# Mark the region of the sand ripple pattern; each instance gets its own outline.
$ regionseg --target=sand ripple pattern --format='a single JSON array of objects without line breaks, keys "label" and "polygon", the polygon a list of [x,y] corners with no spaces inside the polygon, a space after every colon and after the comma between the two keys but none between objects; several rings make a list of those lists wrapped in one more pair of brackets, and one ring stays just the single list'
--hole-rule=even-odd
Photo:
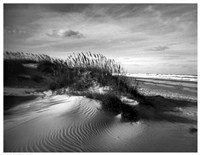
[{"label": "sand ripple pattern", "polygon": [[[93,138],[98,135],[105,134],[111,135],[111,131],[109,129],[109,124],[113,124],[112,123],[113,120],[108,117],[106,117],[99,112],[97,108],[93,105],[91,105],[95,103],[90,102],[90,100],[86,103],[81,100],[70,112],[71,117],[75,116],[76,117],[75,121],[72,122],[72,124],[68,125],[65,124],[61,127],[49,130],[44,134],[46,135],[39,135],[33,139],[31,139],[26,143],[20,147],[19,147],[12,151],[23,152],[83,152],[88,150],[87,148],[87,144],[89,143],[91,139],[95,139]],[[92,145],[91,144],[90,149],[91,152],[91,149],[95,149],[97,147]],[[66,115],[66,122],[68,118]]]}]

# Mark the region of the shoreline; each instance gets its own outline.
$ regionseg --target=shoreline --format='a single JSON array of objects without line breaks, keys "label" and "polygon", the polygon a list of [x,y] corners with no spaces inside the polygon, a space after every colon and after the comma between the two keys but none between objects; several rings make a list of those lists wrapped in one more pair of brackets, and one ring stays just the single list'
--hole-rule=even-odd
[{"label": "shoreline", "polygon": [[140,93],[145,95],[146,96],[157,96],[157,95],[172,99],[185,100],[196,102],[197,102],[197,83],[195,84],[190,85],[184,84],[189,82],[178,82],[172,85],[169,80],[167,80],[161,83],[159,83],[159,80],[153,81],[155,80],[148,81],[148,78],[147,81],[139,81],[139,89],[138,89]]}]

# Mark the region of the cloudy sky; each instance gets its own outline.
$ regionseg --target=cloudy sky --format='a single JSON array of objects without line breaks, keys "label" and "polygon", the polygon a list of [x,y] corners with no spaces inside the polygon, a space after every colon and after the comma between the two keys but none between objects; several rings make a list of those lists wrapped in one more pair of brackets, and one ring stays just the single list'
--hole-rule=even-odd
[{"label": "cloudy sky", "polygon": [[77,5],[69,4],[38,4],[20,5],[4,4],[4,51],[18,51],[47,54],[53,57],[65,58],[72,53],[85,52],[90,51],[94,53],[101,53],[108,57],[113,58],[117,61],[130,73],[157,73],[180,74],[197,74],[197,4],[106,4],[82,4]]}]

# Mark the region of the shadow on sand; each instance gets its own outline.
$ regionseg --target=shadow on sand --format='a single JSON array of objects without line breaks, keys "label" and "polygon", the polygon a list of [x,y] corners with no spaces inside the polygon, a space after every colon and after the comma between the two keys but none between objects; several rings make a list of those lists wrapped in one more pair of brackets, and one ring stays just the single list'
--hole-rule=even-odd
[{"label": "shadow on sand", "polygon": [[167,121],[175,123],[197,123],[197,117],[195,118],[190,118],[186,115],[184,115],[182,111],[179,109],[185,109],[191,107],[197,108],[197,102],[194,102],[182,100],[168,99],[161,96],[146,96],[144,102],[143,102],[137,107],[139,114],[139,119],[149,120],[158,121]]},{"label": "shadow on sand", "polygon": [[32,100],[38,97],[32,95],[28,96],[13,96],[15,95],[5,96],[4,94],[4,114],[8,114],[7,111],[12,108],[16,106]]}]

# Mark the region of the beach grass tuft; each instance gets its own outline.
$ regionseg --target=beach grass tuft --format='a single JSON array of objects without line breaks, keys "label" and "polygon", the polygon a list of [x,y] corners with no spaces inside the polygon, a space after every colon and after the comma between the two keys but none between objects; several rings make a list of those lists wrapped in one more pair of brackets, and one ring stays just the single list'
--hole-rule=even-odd
[{"label": "beach grass tuft", "polygon": [[[124,105],[120,99],[120,95],[124,95],[136,100],[140,102],[144,102],[145,100],[144,96],[139,93],[137,89],[138,87],[138,83],[136,79],[127,78],[123,67],[113,59],[109,59],[101,54],[96,54],[89,52],[83,53],[73,54],[69,56],[64,60],[56,58],[52,58],[46,55],[42,54],[34,54],[19,52],[4,52],[4,79],[10,78],[14,75],[22,77],[30,77],[25,81],[31,80],[39,85],[45,81],[48,89],[55,91],[59,91],[59,89],[68,89],[72,92],[83,92],[79,94],[85,95],[90,98],[100,100],[102,104],[102,109],[116,115],[122,113],[123,119],[136,120],[138,116],[137,111],[135,108],[128,105]],[[103,94],[94,92],[86,93],[90,87],[109,87],[109,91]],[[26,68],[23,64],[35,64],[37,67],[31,70]]]}]

